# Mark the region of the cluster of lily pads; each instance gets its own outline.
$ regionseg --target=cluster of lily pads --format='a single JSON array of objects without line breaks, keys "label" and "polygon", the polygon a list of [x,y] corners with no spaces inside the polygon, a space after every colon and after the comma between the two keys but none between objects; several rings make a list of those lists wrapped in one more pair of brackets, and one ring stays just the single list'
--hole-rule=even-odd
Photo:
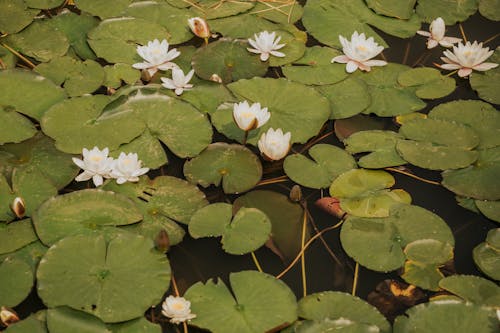
[{"label": "cluster of lily pads", "polygon": [[[493,104],[500,104],[498,92],[500,52],[477,42],[462,44],[460,38],[445,36],[445,25],[463,21],[478,11],[489,20],[500,20],[498,0],[309,0],[241,1],[221,0],[0,0],[0,325],[6,332],[63,333],[85,327],[84,332],[161,333],[159,322],[194,326],[217,333],[318,332],[333,330],[355,332],[497,332],[500,303],[500,275],[500,229],[491,229],[484,242],[476,246],[472,255],[479,269],[489,278],[446,274],[445,269],[454,259],[455,238],[447,223],[437,214],[413,204],[409,192],[398,188],[392,172],[406,165],[442,172],[440,184],[457,195],[458,204],[500,223],[500,114]],[[285,179],[311,190],[329,190],[326,200],[339,220],[340,241],[345,253],[359,265],[378,272],[398,271],[403,281],[429,292],[431,301],[410,308],[391,324],[375,307],[349,293],[330,291],[305,295],[300,300],[282,280],[261,270],[253,251],[267,245],[287,263],[304,259],[305,244],[318,238],[308,225],[308,209],[302,197],[256,187]],[[201,281],[178,293],[167,256],[170,247],[181,243],[187,231],[192,238],[220,237],[222,249],[230,255],[252,255],[259,269],[230,273],[227,286],[221,279]],[[373,27],[395,37],[408,38],[418,34],[428,37],[427,47],[448,46],[439,68],[417,67],[376,59],[388,45]],[[400,127],[395,131],[371,127],[344,135],[336,133],[344,148],[321,142],[325,127],[358,118],[376,117],[394,118]],[[457,87],[454,72],[443,75],[439,69],[456,70],[460,81],[465,77],[482,100],[460,100],[442,103],[424,113],[427,102],[450,95]],[[34,289],[47,308],[20,320],[14,310]],[[162,174],[170,159],[183,159],[182,178]],[[161,303],[161,318],[143,314]],[[263,179],[266,170],[279,170],[281,178]],[[84,188],[75,182],[91,181],[100,189]],[[306,46],[310,34],[322,46]],[[152,169],[160,169],[162,175],[150,178]],[[422,22],[430,23],[429,32],[420,30]],[[209,201],[206,193],[219,194]]]}]

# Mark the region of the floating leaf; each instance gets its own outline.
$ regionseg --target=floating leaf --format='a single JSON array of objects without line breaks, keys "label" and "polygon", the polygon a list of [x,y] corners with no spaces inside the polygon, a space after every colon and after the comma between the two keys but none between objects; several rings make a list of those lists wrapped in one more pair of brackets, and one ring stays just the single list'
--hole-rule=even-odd
[{"label": "floating leaf", "polygon": [[205,284],[199,282],[190,287],[184,295],[191,303],[191,311],[198,316],[191,321],[192,324],[202,328],[221,333],[259,333],[271,330],[285,324],[293,323],[297,318],[297,305],[295,296],[286,284],[270,275],[254,271],[240,271],[242,272],[231,273],[229,277],[232,289],[232,294],[221,280],[215,283],[212,279]]},{"label": "floating leaf", "polygon": [[0,223],[0,254],[3,254],[15,251],[24,246],[38,240],[38,238],[33,229],[30,219],[25,219],[13,222],[8,224]]},{"label": "floating leaf", "polygon": [[44,9],[49,9],[57,7],[61,5],[65,1],[63,0],[25,0],[26,5],[31,8]]},{"label": "floating leaf", "polygon": [[5,48],[0,44],[0,69],[4,70],[7,69],[11,69],[15,67],[17,62],[17,57],[7,49]]},{"label": "floating leaf", "polygon": [[218,0],[195,0],[192,4],[191,10],[197,15],[203,17],[207,19],[213,19],[217,18],[230,16],[245,12],[249,10],[255,6],[256,2],[241,1],[231,2],[227,1],[221,2]]},{"label": "floating leaf", "polygon": [[323,144],[316,144],[308,150],[312,160],[301,154],[296,154],[290,155],[286,158],[283,166],[286,174],[295,182],[304,186],[315,188],[326,188],[330,186],[333,180],[346,171],[356,168],[356,163],[352,156],[342,149],[331,145]]},{"label": "floating leaf", "polygon": [[410,194],[403,190],[399,189],[393,190],[380,190],[367,196],[350,198],[340,198],[340,208],[347,213],[355,216],[364,217],[385,217],[389,215],[390,210],[392,207],[401,203],[410,204],[412,200]]},{"label": "floating leaf", "polygon": [[27,118],[21,115],[14,110],[9,108],[5,108],[0,107],[0,122],[4,127],[5,130],[0,131],[0,144],[12,142],[16,143],[23,141],[32,137],[37,133],[37,130],[33,123]]},{"label": "floating leaf", "polygon": [[271,224],[268,217],[262,212],[255,208],[240,208],[234,217],[232,215],[233,206],[225,203],[216,203],[202,208],[193,215],[189,223],[189,232],[193,238],[208,237],[217,237],[222,236],[223,249],[228,253],[237,255],[241,255],[255,250],[262,246],[268,240],[271,230]]},{"label": "floating leaf", "polygon": [[31,315],[25,319],[14,324],[9,326],[4,332],[7,333],[24,333],[28,332],[33,333],[48,333],[45,322],[45,310],[43,310]]},{"label": "floating leaf", "polygon": [[106,66],[103,68],[105,73],[105,81],[103,84],[104,86],[113,88],[117,89],[122,85],[122,81],[128,84],[133,84],[140,79],[140,71],[138,71],[129,65],[127,64],[118,63],[112,66]]},{"label": "floating leaf", "polygon": [[343,119],[337,119],[334,123],[334,128],[336,136],[340,140],[344,140],[348,137],[354,133],[361,131],[374,130],[381,130],[386,129],[387,123],[385,120],[380,118],[367,116],[362,114],[358,114],[349,118]]},{"label": "floating leaf", "polygon": [[188,102],[201,112],[211,114],[216,111],[217,107],[224,102],[238,102],[225,86],[220,84],[211,82],[203,81],[192,89],[184,92],[181,96],[183,100]]},{"label": "floating leaf", "polygon": [[353,198],[368,195],[379,190],[391,187],[396,183],[394,177],[385,171],[377,170],[353,169],[342,174],[334,180],[330,187],[330,195],[333,197],[348,198]]},{"label": "floating leaf", "polygon": [[423,20],[425,22],[429,23],[438,17],[442,17],[446,24],[451,25],[465,20],[476,12],[478,5],[476,0],[451,1],[445,0],[418,0],[418,4],[416,8],[416,12]]},{"label": "floating leaf", "polygon": [[371,104],[371,98],[368,92],[368,86],[361,80],[354,77],[350,77],[340,82],[332,85],[327,85],[318,87],[317,90],[326,97],[327,97],[330,103],[331,112],[330,119],[342,119],[351,117],[364,111]]},{"label": "floating leaf", "polygon": [[368,130],[354,133],[347,138],[343,140],[347,151],[352,154],[363,153],[369,153],[369,154],[361,156],[358,161],[359,166],[365,168],[371,168],[376,169],[406,164],[406,161],[402,159],[396,150],[396,142],[403,137],[401,135],[392,131]]},{"label": "floating leaf", "polygon": [[46,201],[41,205],[33,217],[33,221],[37,234],[42,242],[48,246],[52,245],[62,238],[72,235],[94,233],[110,227],[131,224],[140,221],[143,217],[137,208],[130,199],[122,195],[100,190],[90,189],[72,192],[64,195],[57,196]]},{"label": "floating leaf", "polygon": [[48,307],[67,306],[95,315],[105,322],[120,322],[141,316],[151,306],[158,303],[168,286],[170,279],[170,270],[167,258],[162,254],[152,251],[152,241],[140,236],[125,234],[119,234],[107,243],[103,236],[87,236],[83,235],[66,237],[48,250],[39,266],[37,273],[38,283],[38,293]]},{"label": "floating leaf", "polygon": [[291,23],[293,24],[301,18],[303,14],[303,8],[299,2],[294,0],[295,1],[289,1],[285,3],[280,3],[275,5],[272,3],[265,3],[259,2],[251,9],[250,13],[274,22],[279,23]]},{"label": "floating leaf", "polygon": [[76,7],[81,10],[102,18],[107,18],[116,16],[120,15],[123,11],[133,0],[117,0],[112,2],[96,0],[74,0]]},{"label": "floating leaf", "polygon": [[241,41],[224,39],[220,39],[217,41],[209,44],[205,47],[198,49],[194,55],[192,61],[192,65],[197,75],[204,79],[222,83],[226,83],[256,76],[263,76],[267,70],[267,63],[260,61],[259,57],[256,57],[246,50],[246,43]]},{"label": "floating leaf", "polygon": [[41,242],[37,240],[37,241],[31,243],[17,250],[17,251],[1,255],[0,256],[0,262],[7,259],[14,260],[19,260],[24,262],[28,264],[32,271],[34,276],[40,260],[46,252],[48,248],[44,246]]},{"label": "floating leaf", "polygon": [[498,307],[500,304],[500,287],[495,283],[486,279],[477,276],[467,275],[454,275],[442,279],[439,284],[441,288],[449,292],[458,296],[466,301],[479,305],[483,305],[493,307]]},{"label": "floating leaf", "polygon": [[243,146],[235,144],[229,144],[219,143],[210,144],[200,155],[186,162],[184,166],[184,174],[188,181],[192,183],[197,183],[204,187],[211,185],[219,186],[221,183],[225,193],[238,193],[247,191],[254,187],[261,178],[262,174],[262,166],[258,157],[253,154],[249,149]]},{"label": "floating leaf", "polygon": [[79,332],[84,333],[109,333],[104,323],[98,318],[81,311],[76,310],[66,307],[58,307],[54,308],[48,309],[46,314],[47,326],[51,333]]},{"label": "floating leaf", "polygon": [[500,1],[498,0],[479,0],[479,12],[485,17],[491,20],[496,21],[500,21]]},{"label": "floating leaf", "polygon": [[490,219],[496,221],[496,222],[500,222],[500,201],[475,200],[475,204],[482,214],[483,214]]},{"label": "floating leaf", "polygon": [[141,318],[125,322],[124,323],[110,324],[107,325],[110,330],[114,333],[161,333],[161,326],[153,323],[143,317]]},{"label": "floating leaf", "polygon": [[368,6],[372,9],[378,14],[392,17],[402,19],[409,19],[413,13],[413,8],[417,0],[367,0],[366,2]]},{"label": "floating leaf", "polygon": [[420,98],[429,99],[434,99],[446,96],[453,92],[456,84],[454,79],[450,77],[441,74],[439,70],[432,68],[421,67],[423,68],[415,68],[401,73],[398,77],[398,83],[405,87],[414,87],[416,96]]},{"label": "floating leaf", "polygon": [[5,33],[16,33],[20,31],[31,23],[36,15],[38,14],[39,10],[27,8],[26,4],[24,0],[0,0],[0,32]]},{"label": "floating leaf", "polygon": [[411,284],[427,290],[438,291],[439,289],[439,281],[444,277],[443,273],[439,269],[439,265],[435,264],[427,264],[410,260],[407,260],[404,265],[403,272],[401,276],[405,281]]},{"label": "floating leaf", "polygon": [[479,268],[487,275],[493,279],[500,280],[500,229],[499,228],[495,229],[491,229],[488,233],[485,242],[481,243],[474,248],[473,253],[473,257],[474,261]]},{"label": "floating leaf", "polygon": [[208,23],[212,31],[219,33],[225,37],[238,38],[246,39],[251,38],[255,34],[265,30],[270,32],[281,28],[280,26],[262,18],[249,14],[243,14],[241,15],[233,16],[211,20]]},{"label": "floating leaf", "polygon": [[121,153],[137,153],[144,165],[151,169],[156,169],[168,163],[168,161],[166,153],[158,139],[152,135],[150,130],[146,129],[142,134],[128,143],[120,145],[120,147],[110,153],[111,157],[118,158]]},{"label": "floating leaf", "polygon": [[8,258],[0,262],[0,302],[3,306],[14,307],[23,301],[29,294],[32,288],[34,281],[33,273],[29,265],[23,261],[18,259]]},{"label": "floating leaf", "polygon": [[[259,190],[250,192],[237,198],[233,205],[236,207],[249,207],[256,208],[265,213],[271,221],[272,227],[271,238],[280,252],[287,261],[293,260],[301,248],[301,239],[303,219],[303,210],[300,204],[290,201],[287,196],[276,192]],[[310,238],[309,231],[306,231],[306,241]]]}]

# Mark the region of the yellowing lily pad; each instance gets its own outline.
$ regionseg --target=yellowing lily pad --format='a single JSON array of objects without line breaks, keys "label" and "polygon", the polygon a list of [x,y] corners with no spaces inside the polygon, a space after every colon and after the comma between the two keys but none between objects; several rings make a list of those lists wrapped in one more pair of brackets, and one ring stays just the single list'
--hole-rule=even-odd
[{"label": "yellowing lily pad", "polygon": [[369,194],[386,188],[392,187],[395,183],[395,179],[388,173],[384,171],[378,170],[354,169],[342,174],[334,180],[330,187],[330,194],[332,197],[351,198]]}]

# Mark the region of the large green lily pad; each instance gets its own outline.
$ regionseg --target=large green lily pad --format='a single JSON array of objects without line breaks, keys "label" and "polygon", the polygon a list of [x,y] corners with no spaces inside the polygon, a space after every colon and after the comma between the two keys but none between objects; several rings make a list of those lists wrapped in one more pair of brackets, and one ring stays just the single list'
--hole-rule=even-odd
[{"label": "large green lily pad", "polygon": [[255,208],[240,208],[233,218],[232,213],[233,209],[232,205],[224,203],[216,203],[199,209],[192,217],[189,223],[189,232],[193,238],[210,237],[217,237],[222,236],[223,249],[228,253],[238,255],[248,253],[257,249],[263,245],[269,238],[271,230],[271,223],[268,217],[262,212]]},{"label": "large green lily pad", "polygon": [[0,0],[0,32],[5,33],[16,33],[20,31],[31,23],[36,15],[38,14],[39,10],[26,8],[27,6],[24,0]]},{"label": "large green lily pad", "polygon": [[0,254],[3,254],[15,251],[22,247],[31,243],[39,239],[38,238],[33,229],[30,219],[24,219],[22,220],[7,224],[5,223],[0,223]]},{"label": "large green lily pad", "polygon": [[335,84],[322,86],[316,88],[320,93],[327,97],[330,103],[331,112],[330,119],[342,119],[354,116],[364,111],[371,103],[371,97],[368,91],[368,86],[364,81],[352,76],[344,80]]},{"label": "large green lily pad", "polygon": [[405,87],[414,87],[416,96],[420,98],[429,99],[434,99],[446,96],[453,92],[456,84],[454,79],[448,76],[442,75],[438,69],[423,67],[421,68],[415,68],[401,73],[398,77],[398,83]]},{"label": "large green lily pad", "polygon": [[38,293],[48,307],[67,306],[95,315],[105,322],[119,322],[142,316],[145,310],[159,302],[163,294],[167,290],[170,279],[170,269],[167,258],[161,253],[150,251],[153,245],[152,241],[141,236],[126,234],[119,234],[107,243],[103,236],[88,236],[82,235],[66,237],[48,250],[39,266],[37,273],[38,283]]},{"label": "large green lily pad", "polygon": [[413,13],[413,8],[417,0],[367,0],[366,2],[368,6],[372,9],[378,14],[392,17],[402,19],[409,19]]},{"label": "large green lily pad", "polygon": [[232,294],[221,280],[215,283],[212,279],[205,284],[199,282],[189,288],[184,295],[191,303],[191,311],[197,314],[196,318],[190,321],[193,325],[219,333],[259,333],[269,331],[282,325],[294,322],[297,318],[297,305],[295,296],[286,284],[270,275],[254,271],[242,271],[235,273],[231,273],[229,278],[232,289]]},{"label": "large green lily pad", "polygon": [[29,294],[32,288],[34,281],[33,272],[28,264],[21,260],[13,258],[7,258],[0,262],[0,303],[2,306],[13,307],[22,302]]},{"label": "large green lily pad", "polygon": [[478,0],[472,0],[452,1],[444,0],[418,0],[418,4],[416,8],[416,12],[423,20],[425,22],[429,23],[438,17],[442,17],[446,24],[450,25],[458,22],[465,21],[467,18],[475,13],[478,7]]},{"label": "large green lily pad", "polygon": [[199,16],[203,17],[207,19],[212,19],[230,16],[245,12],[249,10],[255,6],[256,2],[252,1],[230,1],[208,0],[194,0],[190,8],[196,15],[192,16]]},{"label": "large green lily pad", "polygon": [[112,333],[160,333],[162,332],[161,326],[153,323],[147,320],[146,318],[142,317],[143,318],[136,319],[129,321],[121,323],[113,324],[107,324],[108,328],[110,329]]},{"label": "large green lily pad", "polygon": [[499,228],[495,229],[491,229],[488,233],[485,242],[481,243],[474,248],[473,253],[473,257],[474,261],[479,268],[487,275],[493,279],[500,280],[500,229]]},{"label": "large green lily pad", "polygon": [[45,9],[49,9],[60,6],[65,1],[63,0],[25,0],[25,2],[30,8]]},{"label": "large green lily pad", "polygon": [[63,333],[67,332],[90,333],[109,333],[104,323],[98,318],[87,313],[66,307],[59,307],[55,308],[47,309],[46,322],[47,320],[47,327],[51,333]]},{"label": "large green lily pad", "polygon": [[498,21],[500,21],[500,1],[498,0],[479,0],[479,12],[485,17],[491,20]]},{"label": "large green lily pad", "polygon": [[140,221],[143,217],[139,210],[130,199],[123,195],[111,192],[93,189],[89,189],[72,192],[67,194],[54,197],[44,202],[35,213],[33,217],[33,222],[38,235],[41,241],[48,246],[52,245],[62,238],[73,235],[99,232],[104,229],[115,226],[131,224]]},{"label": "large green lily pad", "polygon": [[486,279],[477,276],[467,275],[454,275],[442,279],[439,284],[441,288],[453,294],[458,296],[466,301],[479,305],[483,305],[493,307],[498,307],[500,304],[500,287],[495,283]]},{"label": "large green lily pad", "polygon": [[219,186],[221,183],[225,193],[238,193],[247,191],[255,186],[262,176],[262,166],[259,158],[255,155],[247,148],[243,146],[235,144],[218,143],[210,144],[199,156],[187,161],[184,165],[184,174],[189,182],[199,184],[204,187],[211,185]]},{"label": "large green lily pad", "polygon": [[342,149],[335,146],[324,144],[318,144],[310,148],[308,152],[312,160],[301,154],[297,154],[289,155],[285,160],[283,167],[286,174],[295,182],[301,185],[313,188],[326,188],[330,186],[333,180],[343,173],[357,167],[355,160],[352,156]]},{"label": "large green lily pad", "polygon": [[7,49],[1,45],[0,46],[0,69],[11,69],[15,67],[17,62],[17,57]]},{"label": "large green lily pad", "polygon": [[119,16],[124,10],[133,0],[117,0],[112,2],[96,0],[75,0],[75,4],[77,8],[83,11],[102,18],[107,18],[117,16]]}]

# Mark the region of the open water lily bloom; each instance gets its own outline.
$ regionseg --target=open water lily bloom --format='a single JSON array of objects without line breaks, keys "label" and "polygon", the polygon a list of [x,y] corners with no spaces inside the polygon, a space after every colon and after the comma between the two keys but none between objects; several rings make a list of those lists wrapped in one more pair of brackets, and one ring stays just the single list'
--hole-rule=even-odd
[{"label": "open water lily bloom", "polygon": [[113,158],[109,157],[108,158],[109,150],[110,149],[106,148],[100,151],[98,147],[95,147],[90,151],[84,147],[82,152],[83,156],[83,160],[76,158],[72,158],[73,162],[84,171],[75,178],[76,181],[86,181],[92,178],[93,181],[96,187],[103,184],[103,178],[109,178],[110,174],[113,164]]},{"label": "open water lily bloom", "polygon": [[351,73],[358,69],[369,72],[372,66],[383,66],[387,64],[387,62],[382,60],[370,60],[379,54],[383,51],[384,47],[379,45],[374,41],[373,36],[367,39],[364,33],[359,34],[356,30],[352,35],[350,41],[342,36],[339,36],[340,43],[342,44],[344,55],[337,56],[332,59],[331,62],[344,63],[346,64],[346,72]]},{"label": "open water lily bloom", "polygon": [[260,54],[260,61],[267,61],[271,55],[278,57],[285,57],[284,53],[277,51],[285,46],[287,44],[279,44],[281,36],[276,37],[276,32],[261,31],[258,35],[254,33],[254,39],[248,39],[249,44],[254,48],[247,48],[247,50],[253,53]]},{"label": "open water lily bloom", "polygon": [[172,71],[172,79],[162,77],[161,79],[163,87],[169,89],[174,90],[176,95],[181,95],[184,90],[190,90],[193,86],[193,84],[189,84],[189,82],[192,78],[195,70],[191,70],[186,76],[181,68],[173,68]]},{"label": "open water lily bloom", "polygon": [[452,45],[459,42],[463,39],[452,37],[448,37],[444,36],[445,32],[445,24],[444,20],[440,17],[432,21],[429,27],[429,32],[420,30],[416,32],[417,34],[428,37],[427,44],[427,48],[430,49],[436,47],[438,44],[444,47],[452,47]]},{"label": "open water lily bloom", "polygon": [[471,45],[470,41],[465,44],[459,43],[458,46],[453,46],[453,53],[449,50],[444,51],[443,53],[445,57],[440,57],[445,63],[440,66],[440,67],[447,70],[458,70],[458,75],[461,77],[465,77],[471,74],[473,70],[480,71],[485,71],[497,67],[499,64],[483,62],[495,52],[487,47],[482,48],[482,44],[475,41]]},{"label": "open water lily bloom", "polygon": [[160,41],[156,39],[148,42],[146,46],[137,46],[137,53],[145,60],[144,62],[136,63],[132,65],[135,69],[147,70],[150,76],[153,76],[159,69],[164,71],[178,67],[175,63],[170,62],[181,54],[176,48],[169,50],[169,44],[165,39],[160,42]]},{"label": "open water lily bloom", "polygon": [[233,118],[236,123],[241,130],[246,131],[255,129],[260,127],[266,123],[270,118],[270,114],[267,108],[261,108],[260,103],[253,103],[250,107],[249,102],[245,101],[240,103],[235,103],[233,106]]},{"label": "open water lily bloom", "polygon": [[285,157],[288,153],[291,147],[290,141],[291,139],[291,132],[283,133],[282,129],[278,128],[279,129],[275,130],[273,128],[269,128],[267,132],[262,134],[258,142],[259,149],[265,158],[269,160],[279,160]]},{"label": "open water lily bloom", "polygon": [[168,296],[165,300],[162,305],[162,314],[170,319],[171,323],[178,324],[194,318],[197,316],[191,312],[190,305],[191,305],[189,301],[182,297],[174,296]]},{"label": "open water lily bloom", "polygon": [[138,177],[148,172],[149,168],[142,167],[142,161],[138,160],[138,155],[135,153],[124,154],[126,153],[121,152],[118,158],[113,161],[112,169],[110,173],[110,177],[118,179],[115,181],[119,184],[122,184],[126,182],[136,182],[140,179]]}]

